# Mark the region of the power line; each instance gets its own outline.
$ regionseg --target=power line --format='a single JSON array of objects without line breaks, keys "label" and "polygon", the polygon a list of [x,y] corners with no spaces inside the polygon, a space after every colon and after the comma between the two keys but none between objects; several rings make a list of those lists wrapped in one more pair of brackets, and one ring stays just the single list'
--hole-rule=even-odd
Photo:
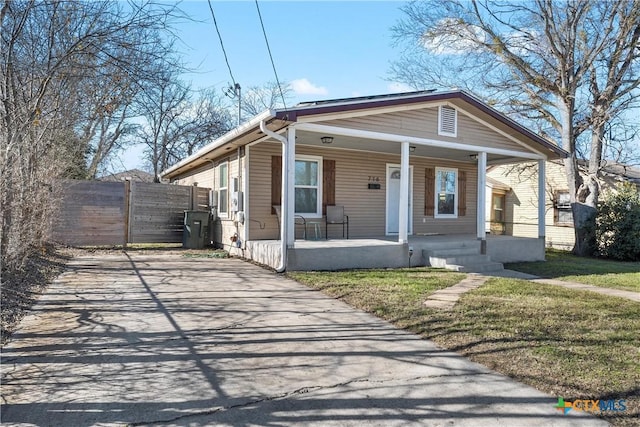
[{"label": "power line", "polygon": [[208,0],[209,7],[213,20],[220,43],[224,56],[227,67],[231,77],[233,84],[234,89],[239,86],[234,79],[232,71],[230,66],[225,48],[223,42],[219,29],[215,16],[215,14],[210,0]]},{"label": "power line", "polygon": [[262,29],[266,44],[269,55],[277,84],[279,89],[283,104],[285,110],[287,109],[282,87],[279,80],[275,65],[271,51],[267,36],[264,25],[259,6],[258,1],[259,0],[255,0],[255,2]]}]

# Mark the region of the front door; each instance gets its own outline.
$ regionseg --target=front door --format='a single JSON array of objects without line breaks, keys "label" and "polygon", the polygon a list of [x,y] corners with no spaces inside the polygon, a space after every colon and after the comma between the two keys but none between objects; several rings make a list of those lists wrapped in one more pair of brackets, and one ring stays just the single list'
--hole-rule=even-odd
[{"label": "front door", "polygon": [[[400,177],[401,170],[400,165],[387,165],[386,182],[386,235],[397,235],[399,232],[399,211],[400,189]],[[413,196],[412,192],[413,184],[413,167],[410,165],[409,183],[408,212],[408,233],[412,235],[412,200]]]}]

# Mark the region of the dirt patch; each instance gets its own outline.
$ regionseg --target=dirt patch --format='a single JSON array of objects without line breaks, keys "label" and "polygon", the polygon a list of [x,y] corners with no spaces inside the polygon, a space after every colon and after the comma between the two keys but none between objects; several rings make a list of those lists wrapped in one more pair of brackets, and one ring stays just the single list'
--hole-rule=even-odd
[{"label": "dirt patch", "polygon": [[15,272],[2,271],[0,302],[1,345],[5,344],[21,320],[41,295],[49,283],[62,273],[67,263],[74,255],[73,251],[63,248],[48,245],[28,259],[23,268]]}]

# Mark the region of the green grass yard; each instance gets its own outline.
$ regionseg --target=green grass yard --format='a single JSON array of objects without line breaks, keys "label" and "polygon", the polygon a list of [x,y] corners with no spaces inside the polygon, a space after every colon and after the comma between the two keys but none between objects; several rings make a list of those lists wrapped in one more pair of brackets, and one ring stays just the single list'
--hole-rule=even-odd
[{"label": "green grass yard", "polygon": [[599,286],[640,292],[640,262],[622,262],[603,259],[578,257],[568,252],[553,250],[547,250],[546,255],[546,261],[542,262],[516,263],[504,265],[506,268],[547,278],[551,278]]},{"label": "green grass yard", "polygon": [[640,304],[624,299],[514,279],[492,278],[483,286],[464,295],[452,311],[442,311],[425,308],[422,303],[431,292],[457,283],[465,274],[416,267],[415,269],[357,271],[288,273],[290,277],[344,301],[353,306],[381,317],[401,328],[407,329],[488,367],[555,396],[561,396],[568,400],[580,398],[593,399],[627,399],[627,412],[616,417],[608,416],[607,420],[618,426],[635,426],[640,415],[639,383],[640,378]]}]

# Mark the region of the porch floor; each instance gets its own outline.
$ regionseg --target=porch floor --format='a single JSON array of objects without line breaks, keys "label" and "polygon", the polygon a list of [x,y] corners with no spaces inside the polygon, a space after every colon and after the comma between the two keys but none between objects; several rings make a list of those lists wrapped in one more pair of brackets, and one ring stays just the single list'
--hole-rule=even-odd
[{"label": "porch floor", "polygon": [[[386,236],[365,238],[317,240],[296,240],[294,248],[288,249],[287,270],[334,270],[354,268],[392,268],[427,265],[424,255],[424,251],[460,248],[476,248],[480,252],[480,242],[475,235],[459,235],[410,235],[407,244],[398,243],[396,236]],[[487,235],[487,253],[493,261],[502,262],[536,261],[544,260],[544,239],[496,235]],[[237,254],[274,268],[280,263],[280,240],[255,240],[246,242],[246,249]],[[413,248],[413,256],[409,259],[409,248]]]}]

